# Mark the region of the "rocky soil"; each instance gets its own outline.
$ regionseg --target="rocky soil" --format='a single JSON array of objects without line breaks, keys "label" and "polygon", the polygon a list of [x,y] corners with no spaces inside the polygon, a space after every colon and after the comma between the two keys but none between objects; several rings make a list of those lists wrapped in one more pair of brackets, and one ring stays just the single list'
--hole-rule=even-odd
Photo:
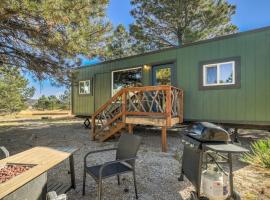
[{"label": "rocky soil", "polygon": [[[71,190],[68,194],[68,199],[72,200],[83,199],[96,199],[96,184],[92,178],[87,176],[86,195],[82,197],[82,184],[83,156],[89,151],[105,148],[114,147],[117,143],[116,139],[104,143],[100,143],[90,140],[89,135],[89,131],[83,127],[81,120],[70,120],[48,121],[43,120],[25,124],[21,123],[14,126],[0,126],[0,146],[6,146],[12,155],[35,146],[48,146],[52,147],[67,146],[75,146],[80,149],[74,154],[77,187],[76,190]],[[181,143],[181,131],[172,131],[168,133],[168,145],[169,149],[168,153],[161,153],[161,139],[160,130],[148,128],[139,128],[135,129],[134,134],[139,135],[143,138],[143,142],[138,153],[139,158],[136,164],[139,199],[144,200],[180,200],[189,198],[189,194],[193,189],[191,185],[187,180],[180,182],[176,179],[180,176],[180,169],[183,146]],[[253,168],[238,161],[238,156],[234,157],[235,183],[236,190],[240,192],[242,199],[270,199],[270,172],[266,170]],[[135,199],[132,176],[130,175],[121,175],[121,185],[117,186],[117,181],[115,177],[105,180],[103,186],[104,199],[115,200],[122,200]],[[70,181],[68,172],[70,164],[67,161],[57,166],[49,172],[49,181],[59,181],[67,183]],[[114,155],[110,153],[100,153],[90,158],[89,164],[95,164],[114,159]],[[244,146],[249,147],[249,142],[254,139],[254,133],[242,131],[240,140]],[[267,132],[261,132],[255,136],[262,134],[264,138],[270,136]]]}]

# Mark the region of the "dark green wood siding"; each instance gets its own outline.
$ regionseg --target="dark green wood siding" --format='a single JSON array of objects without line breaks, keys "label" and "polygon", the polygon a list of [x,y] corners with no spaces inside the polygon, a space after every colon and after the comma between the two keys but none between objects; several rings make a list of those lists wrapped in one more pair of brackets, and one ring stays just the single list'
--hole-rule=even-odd
[{"label": "dark green wood siding", "polygon": [[[90,95],[86,96],[78,95],[78,86],[75,84],[80,80],[94,78],[96,73],[107,73],[111,78],[111,71],[121,69],[142,66],[146,64],[152,65],[172,62],[176,62],[177,86],[184,90],[184,118],[187,120],[205,120],[225,122],[242,123],[270,124],[270,32],[270,28],[265,30],[229,37],[188,46],[182,48],[170,49],[154,53],[137,56],[100,64],[79,69],[77,78],[74,83],[73,92],[73,113],[77,115],[91,115],[94,111],[94,98]],[[203,61],[220,59],[237,56],[241,57],[241,87],[236,89],[199,90],[199,63]],[[107,81],[103,87],[99,90],[99,96],[104,100],[109,97],[111,90],[111,81]],[[144,85],[151,85],[151,69],[147,70],[143,67],[143,81]]]},{"label": "dark green wood siding", "polygon": [[[95,110],[96,110],[106,102],[111,96],[111,73],[109,72],[105,72],[107,73],[98,73],[95,75],[95,79],[93,87],[94,87],[94,100],[95,98],[94,104]],[[106,89],[105,93],[104,90],[104,89]]]}]

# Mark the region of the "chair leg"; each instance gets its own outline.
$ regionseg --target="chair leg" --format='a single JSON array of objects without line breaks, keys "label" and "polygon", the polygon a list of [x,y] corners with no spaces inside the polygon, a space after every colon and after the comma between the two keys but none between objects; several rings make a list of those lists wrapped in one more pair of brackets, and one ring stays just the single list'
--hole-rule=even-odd
[{"label": "chair leg", "polygon": [[120,184],[120,175],[117,175],[117,180],[119,186]]},{"label": "chair leg", "polygon": [[137,188],[136,183],[136,179],[135,168],[133,171],[133,175],[134,185],[135,191],[136,199],[138,199]]},{"label": "chair leg", "polygon": [[102,196],[102,178],[98,183],[98,200],[101,200]]},{"label": "chair leg", "polygon": [[83,174],[84,172],[83,177],[83,195],[85,195],[85,189],[86,175],[86,171],[84,169],[84,171]]}]

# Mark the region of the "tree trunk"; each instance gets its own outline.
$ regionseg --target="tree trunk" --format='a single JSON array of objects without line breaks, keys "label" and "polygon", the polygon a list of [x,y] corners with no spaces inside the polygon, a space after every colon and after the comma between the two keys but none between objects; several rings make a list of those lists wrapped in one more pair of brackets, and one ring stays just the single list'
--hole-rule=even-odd
[{"label": "tree trunk", "polygon": [[183,38],[182,34],[178,34],[177,38],[178,36],[178,46],[182,46],[183,40],[182,36]]}]

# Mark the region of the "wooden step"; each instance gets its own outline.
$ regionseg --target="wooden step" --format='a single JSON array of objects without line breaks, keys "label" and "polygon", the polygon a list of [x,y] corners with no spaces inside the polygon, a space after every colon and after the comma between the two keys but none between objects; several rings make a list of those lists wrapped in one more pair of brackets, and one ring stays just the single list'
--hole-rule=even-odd
[{"label": "wooden step", "polygon": [[107,131],[103,131],[101,132],[97,135],[96,136],[96,140],[97,138],[100,142],[101,138],[105,137],[105,135],[109,134],[110,131],[108,130]]},{"label": "wooden step", "polygon": [[121,122],[117,123],[117,125],[113,127],[111,127],[110,131],[106,132],[108,131],[104,132],[105,133],[104,136],[99,137],[99,141],[102,142],[103,142],[108,139],[114,135],[122,129],[125,128],[125,123]]}]

